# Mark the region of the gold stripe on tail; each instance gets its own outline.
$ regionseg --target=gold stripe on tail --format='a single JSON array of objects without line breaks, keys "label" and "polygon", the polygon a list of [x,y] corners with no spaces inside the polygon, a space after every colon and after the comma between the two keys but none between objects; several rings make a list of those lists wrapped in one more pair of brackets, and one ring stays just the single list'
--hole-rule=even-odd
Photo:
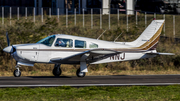
[{"label": "gold stripe on tail", "polygon": [[160,36],[164,23],[163,23],[159,29],[153,36],[153,37],[150,38],[149,41],[148,41],[139,47],[137,47],[138,49],[145,50],[149,50],[149,49],[157,44],[159,40]]}]

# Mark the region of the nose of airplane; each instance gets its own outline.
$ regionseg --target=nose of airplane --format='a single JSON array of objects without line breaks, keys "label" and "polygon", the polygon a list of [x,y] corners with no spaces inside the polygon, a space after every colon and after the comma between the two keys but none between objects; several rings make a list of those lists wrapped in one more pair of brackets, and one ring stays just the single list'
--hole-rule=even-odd
[{"label": "nose of airplane", "polygon": [[4,47],[3,51],[8,53],[12,53],[13,51],[13,47],[11,46],[9,46],[5,48]]}]

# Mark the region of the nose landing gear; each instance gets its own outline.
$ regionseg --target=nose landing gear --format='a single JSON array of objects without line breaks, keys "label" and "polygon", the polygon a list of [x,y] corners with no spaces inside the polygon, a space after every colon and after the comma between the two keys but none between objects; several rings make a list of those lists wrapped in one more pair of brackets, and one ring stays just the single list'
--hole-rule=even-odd
[{"label": "nose landing gear", "polygon": [[21,75],[21,70],[20,72],[19,67],[21,66],[17,65],[15,66],[16,70],[15,69],[13,75],[14,73],[14,77],[20,77]]}]

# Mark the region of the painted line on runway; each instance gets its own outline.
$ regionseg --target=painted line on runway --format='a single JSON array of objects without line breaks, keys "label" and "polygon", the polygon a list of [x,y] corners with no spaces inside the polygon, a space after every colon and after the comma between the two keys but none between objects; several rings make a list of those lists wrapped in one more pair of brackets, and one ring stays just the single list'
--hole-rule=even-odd
[{"label": "painted line on runway", "polygon": [[11,87],[9,88],[18,87],[55,87],[66,86],[77,87],[81,87],[96,86],[160,86],[175,85],[180,85],[180,83],[137,83],[133,84],[47,84],[33,85],[0,85],[0,88],[4,88]]}]

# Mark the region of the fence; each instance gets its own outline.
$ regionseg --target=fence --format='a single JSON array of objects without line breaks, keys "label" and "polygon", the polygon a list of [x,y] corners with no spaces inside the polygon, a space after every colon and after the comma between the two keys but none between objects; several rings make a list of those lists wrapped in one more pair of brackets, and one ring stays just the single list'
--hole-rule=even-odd
[{"label": "fence", "polygon": [[[125,29],[128,33],[132,28],[136,27],[142,30],[144,30],[151,22],[154,18],[159,19],[165,19],[165,22],[162,35],[170,37],[180,37],[180,34],[177,34],[180,32],[179,25],[178,21],[180,20],[180,16],[179,15],[165,14],[158,14],[150,12],[148,12],[134,11],[134,15],[126,15],[126,14],[125,10],[119,9],[101,9],[97,8],[87,9],[89,8],[83,9],[76,9],[72,10],[64,9],[56,8],[58,9],[48,8],[36,8],[38,9],[31,7],[0,7],[0,15],[2,18],[1,22],[0,20],[1,26],[8,25],[13,25],[14,22],[20,20],[27,20],[32,21],[35,23],[44,23],[47,18],[50,17],[56,18],[61,27],[67,27],[65,28],[77,26],[85,28],[97,29],[113,29],[118,28]],[[111,12],[109,13],[106,12]]]}]

